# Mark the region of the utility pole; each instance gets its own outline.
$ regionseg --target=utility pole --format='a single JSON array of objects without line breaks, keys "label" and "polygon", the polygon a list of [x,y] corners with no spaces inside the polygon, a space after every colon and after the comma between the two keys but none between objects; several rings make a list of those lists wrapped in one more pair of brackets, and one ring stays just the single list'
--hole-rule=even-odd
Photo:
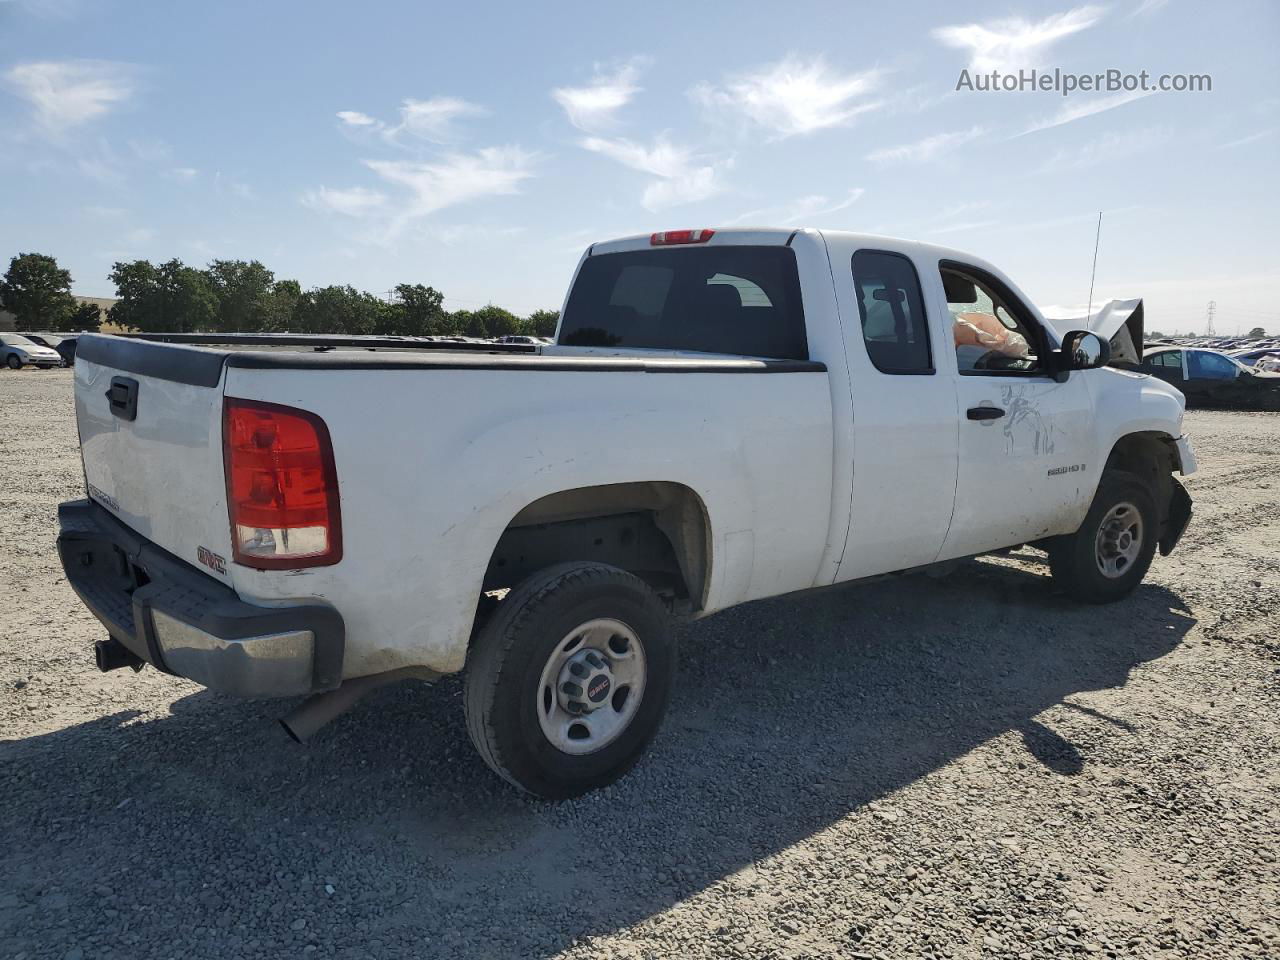
[{"label": "utility pole", "polygon": [[1206,334],[1209,336],[1215,336],[1214,319],[1216,308],[1216,300],[1209,300],[1207,308],[1207,317]]}]

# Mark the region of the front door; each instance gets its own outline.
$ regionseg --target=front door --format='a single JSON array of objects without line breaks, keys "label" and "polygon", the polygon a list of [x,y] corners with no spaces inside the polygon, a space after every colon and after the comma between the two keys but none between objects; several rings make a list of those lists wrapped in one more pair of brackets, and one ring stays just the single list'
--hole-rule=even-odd
[{"label": "front door", "polygon": [[956,481],[956,395],[950,376],[934,362],[943,347],[940,318],[930,325],[916,262],[902,253],[890,250],[862,250],[833,257],[832,263],[845,338],[852,395],[854,428],[853,483],[846,547],[835,579],[844,581],[929,564],[937,558],[950,521]]},{"label": "front door", "polygon": [[953,375],[957,395],[959,427],[957,485],[953,519],[939,559],[969,556],[1074,530],[1091,500],[1102,464],[1091,462],[1092,404],[1083,372],[1072,372],[1064,382],[1056,381],[1048,367],[1048,342],[1034,315],[1003,282],[982,270],[946,261],[939,267],[952,327],[956,366]]}]

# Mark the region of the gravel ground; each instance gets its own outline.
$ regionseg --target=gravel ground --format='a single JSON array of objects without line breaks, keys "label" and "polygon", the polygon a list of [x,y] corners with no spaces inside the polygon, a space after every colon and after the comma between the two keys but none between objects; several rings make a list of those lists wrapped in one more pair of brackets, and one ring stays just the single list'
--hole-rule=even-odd
[{"label": "gravel ground", "polygon": [[372,957],[854,957],[1280,957],[1279,813],[1280,417],[1273,414],[1189,413],[1202,471],[1188,481],[1197,511],[1183,545],[1127,603],[1083,610],[1054,595],[1038,553],[974,562],[944,581],[916,578],[752,604],[682,629],[682,676],[668,720],[649,757],[620,785],[556,806],[521,798],[486,771],[466,740],[457,680],[383,689],[302,749],[273,725],[282,704],[234,702],[154,671],[96,673],[89,645],[103,633],[62,580],[53,547],[56,503],[82,494],[68,371],[0,373],[0,598],[0,777],[0,956],[33,958]]}]

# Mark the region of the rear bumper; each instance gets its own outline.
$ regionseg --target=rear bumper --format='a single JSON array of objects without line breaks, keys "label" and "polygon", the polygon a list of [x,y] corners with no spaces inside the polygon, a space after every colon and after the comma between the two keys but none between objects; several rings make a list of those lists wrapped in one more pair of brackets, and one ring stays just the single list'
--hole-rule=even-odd
[{"label": "rear bumper", "polygon": [[315,602],[283,607],[264,607],[244,602],[230,588],[144,539],[90,500],[60,504],[58,550],[70,586],[113,637],[140,658],[166,672],[190,679],[221,693],[256,698],[296,696],[338,687],[341,681],[346,634],[342,617],[335,609]]}]

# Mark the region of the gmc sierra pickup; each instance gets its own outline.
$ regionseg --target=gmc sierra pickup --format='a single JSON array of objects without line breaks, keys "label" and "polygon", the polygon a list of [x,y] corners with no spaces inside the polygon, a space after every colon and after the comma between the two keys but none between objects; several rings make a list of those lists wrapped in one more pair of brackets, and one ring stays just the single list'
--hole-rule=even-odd
[{"label": "gmc sierra pickup", "polygon": [[735,604],[814,587],[913,570],[1027,543],[1046,550],[1060,587],[1086,603],[1120,600],[1143,579],[1156,549],[1171,551],[1190,518],[1190,500],[1174,475],[1195,470],[1178,390],[1148,376],[1108,365],[1112,341],[1092,330],[1057,333],[1000,270],[974,256],[919,243],[823,230],[703,230],[670,231],[594,244],[580,260],[553,346],[274,336],[226,337],[201,347],[175,337],[82,336],[74,376],[87,499],[61,505],[59,550],[70,584],[110,633],[96,648],[100,668],[149,665],[243,697],[312,696],[283,722],[301,740],[373,686],[400,678],[465,671],[467,729],[485,761],[513,784],[548,798],[571,796],[616,780],[638,759],[663,718],[676,668],[671,616],[703,617]]}]

